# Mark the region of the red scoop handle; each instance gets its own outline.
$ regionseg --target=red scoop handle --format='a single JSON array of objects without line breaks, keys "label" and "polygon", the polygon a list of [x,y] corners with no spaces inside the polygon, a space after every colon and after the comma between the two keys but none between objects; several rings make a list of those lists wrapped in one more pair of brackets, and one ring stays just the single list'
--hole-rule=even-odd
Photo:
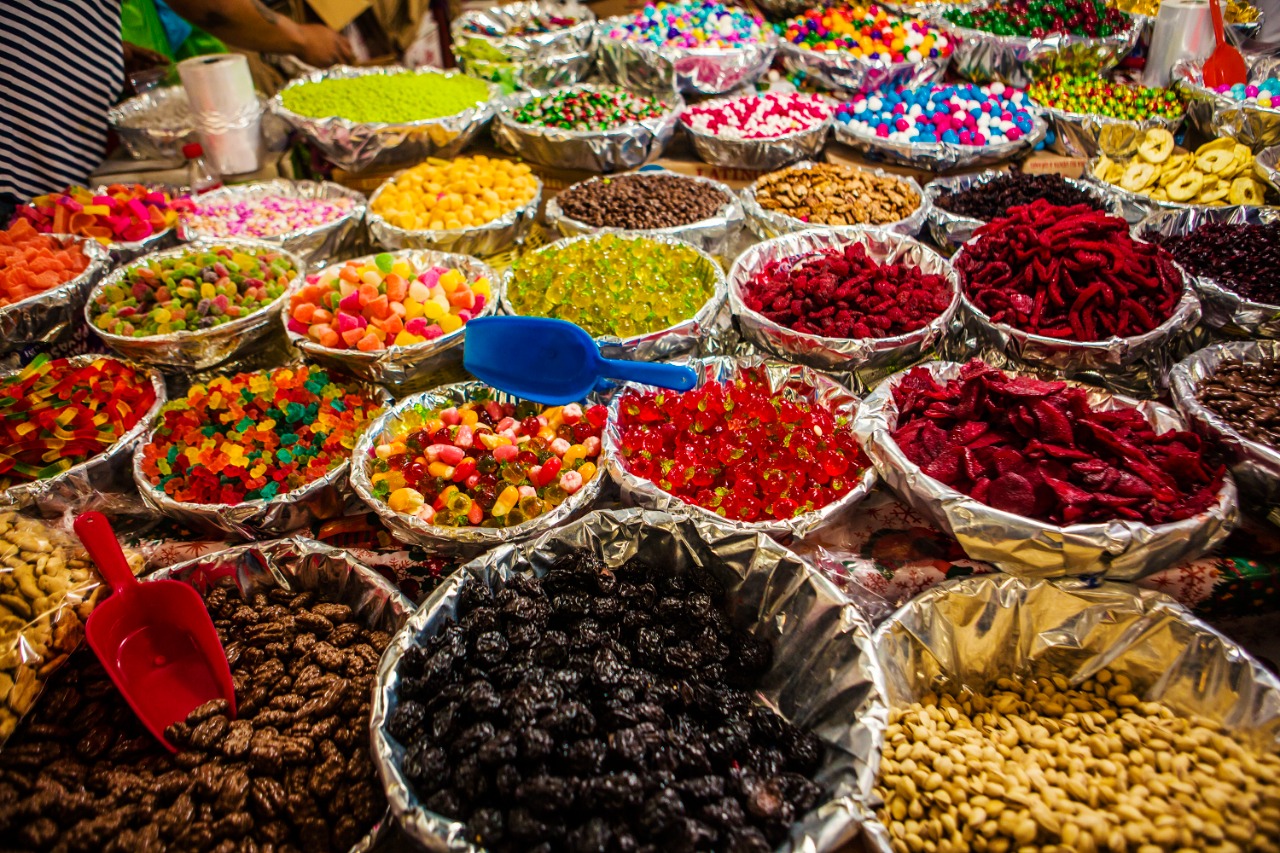
[{"label": "red scoop handle", "polygon": [[1218,0],[1210,0],[1211,13],[1211,17],[1215,35],[1216,45],[1221,46],[1226,43],[1225,38],[1223,18],[1220,5]]},{"label": "red scoop handle", "polygon": [[79,514],[72,526],[96,565],[100,573],[111,586],[114,592],[118,594],[138,584],[107,518],[99,512],[92,511]]}]

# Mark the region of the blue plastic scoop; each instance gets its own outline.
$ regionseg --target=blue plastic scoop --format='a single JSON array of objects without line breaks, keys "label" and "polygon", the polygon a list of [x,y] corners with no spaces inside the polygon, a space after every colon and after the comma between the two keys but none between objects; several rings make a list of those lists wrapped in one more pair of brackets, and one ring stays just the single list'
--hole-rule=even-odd
[{"label": "blue plastic scoop", "polygon": [[697,373],[687,366],[603,358],[595,341],[587,332],[575,324],[555,319],[500,316],[473,319],[465,325],[464,368],[490,386],[519,397],[549,405],[563,405],[581,400],[594,391],[601,379],[629,381],[682,391],[691,390],[697,384]]}]

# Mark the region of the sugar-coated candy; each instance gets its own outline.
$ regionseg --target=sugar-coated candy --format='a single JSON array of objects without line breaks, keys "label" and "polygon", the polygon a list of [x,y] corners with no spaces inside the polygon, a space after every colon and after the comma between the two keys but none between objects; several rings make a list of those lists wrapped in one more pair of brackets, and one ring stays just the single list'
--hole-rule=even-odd
[{"label": "sugar-coated candy", "polygon": [[1256,81],[1246,84],[1221,85],[1216,87],[1213,91],[1220,95],[1224,95],[1234,100],[1255,104],[1260,107],[1269,108],[1275,106],[1280,106],[1280,79],[1270,77],[1260,81]]},{"label": "sugar-coated candy", "polygon": [[609,29],[608,38],[651,44],[658,47],[695,48],[728,48],[767,41],[767,26],[762,17],[737,7],[727,6],[717,0],[686,0],[686,2],[648,2],[626,21]]},{"label": "sugar-coated candy", "polygon": [[880,138],[909,143],[943,143],[977,146],[1017,141],[1032,130],[1033,120],[1025,93],[996,82],[985,86],[972,84],[934,85],[857,95],[838,109],[837,120],[873,133]]},{"label": "sugar-coated candy", "polygon": [[770,139],[815,128],[830,118],[834,111],[827,99],[817,94],[767,93],[760,96],[749,95],[725,101],[694,105],[682,111],[681,122],[695,132],[713,135],[727,139]]},{"label": "sugar-coated candy", "polygon": [[528,165],[524,163],[478,154],[447,160],[432,158],[396,176],[386,184],[371,205],[371,210],[393,226],[409,230],[454,230],[487,224],[529,203],[537,193],[537,181]]},{"label": "sugar-coated candy", "polygon": [[944,13],[945,20],[965,28],[988,32],[999,35],[1041,38],[1054,33],[1064,33],[1095,38],[1105,38],[1124,31],[1131,23],[1130,17],[1104,0],[996,0],[972,10],[954,9]]},{"label": "sugar-coated candy", "polygon": [[477,106],[490,98],[489,86],[481,80],[460,74],[447,75],[433,72],[406,72],[391,74],[371,74],[345,78],[329,78],[288,87],[281,94],[284,108],[301,116],[319,118],[338,117],[359,123],[398,123],[434,119],[454,115]]},{"label": "sugar-coated candy", "polygon": [[1125,84],[1096,76],[1069,76],[1060,74],[1032,82],[1028,87],[1027,94],[1032,101],[1045,107],[1076,114],[1091,114],[1126,120],[1140,120],[1155,116],[1178,120],[1186,110],[1181,97],[1174,89]]},{"label": "sugar-coated candy", "polygon": [[64,245],[64,241],[54,237],[39,234],[26,219],[17,219],[8,230],[0,231],[0,307],[15,303],[66,283],[80,276],[89,267],[89,260],[78,242],[72,241]]},{"label": "sugar-coated candy", "polygon": [[954,48],[945,33],[925,20],[891,15],[883,7],[871,4],[842,6],[813,9],[775,25],[778,34],[787,41],[804,49],[821,53],[838,52],[861,58],[876,64],[915,62],[949,56]]},{"label": "sugar-coated candy", "polygon": [[297,231],[314,229],[336,221],[350,213],[355,205],[354,199],[346,196],[330,198],[312,198],[270,194],[249,201],[225,199],[210,200],[198,198],[193,201],[193,210],[182,218],[199,235],[220,238],[234,237],[267,238],[277,237]]},{"label": "sugar-coated candy", "polygon": [[16,217],[25,219],[39,232],[91,237],[104,244],[141,241],[175,226],[179,213],[190,210],[191,202],[187,197],[173,198],[167,191],[150,189],[141,184],[129,185],[113,184],[96,194],[85,187],[71,186],[62,192],[42,195],[17,208]]},{"label": "sugar-coated candy", "polygon": [[606,130],[661,116],[672,108],[664,102],[645,96],[633,94],[619,87],[579,87],[536,97],[514,113],[513,118],[517,123],[568,130]]}]

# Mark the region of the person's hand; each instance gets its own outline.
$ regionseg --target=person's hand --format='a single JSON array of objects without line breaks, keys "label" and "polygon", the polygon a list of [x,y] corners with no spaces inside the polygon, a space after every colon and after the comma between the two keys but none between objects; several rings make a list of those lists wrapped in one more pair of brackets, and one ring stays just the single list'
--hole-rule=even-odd
[{"label": "person's hand", "polygon": [[134,72],[146,70],[151,68],[166,67],[169,63],[169,59],[160,53],[139,46],[128,42],[122,42],[124,65],[127,72]]},{"label": "person's hand", "polygon": [[302,24],[297,27],[298,47],[294,54],[309,65],[321,68],[336,64],[351,62],[354,57],[350,46],[345,38],[322,24]]}]

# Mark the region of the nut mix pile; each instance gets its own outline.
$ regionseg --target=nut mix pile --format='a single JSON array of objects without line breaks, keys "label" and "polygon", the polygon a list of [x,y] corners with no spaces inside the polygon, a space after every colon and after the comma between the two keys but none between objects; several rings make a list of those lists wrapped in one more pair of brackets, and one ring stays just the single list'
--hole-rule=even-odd
[{"label": "nut mix pile", "polygon": [[1255,160],[1249,147],[1225,136],[1200,146],[1194,153],[1176,150],[1173,134],[1162,128],[1151,128],[1145,132],[1136,157],[1124,163],[1115,162],[1104,154],[1099,156],[1092,173],[1096,179],[1158,201],[1217,206],[1232,205],[1263,205],[1267,188],[1254,176]]},{"label": "nut mix pile", "polygon": [[789,168],[768,174],[755,183],[755,199],[764,210],[779,213],[813,224],[836,226],[890,224],[906,219],[919,208],[921,201],[919,193],[904,181],[891,176],[881,176],[853,167],[828,164],[817,164],[810,166]]},{"label": "nut mix pile", "polygon": [[231,666],[237,701],[236,718],[229,721],[222,699],[204,704],[165,733],[180,751],[173,756],[145,730],[92,654],[86,651],[73,655],[40,704],[41,716],[26,723],[0,753],[0,835],[9,847],[38,850],[348,850],[385,812],[385,799],[368,751],[370,699],[379,658],[391,636],[359,625],[347,605],[317,601],[313,593],[276,589],[244,599],[225,587],[212,590],[205,599]]},{"label": "nut mix pile", "polygon": [[939,192],[934,202],[936,207],[954,214],[986,222],[1006,217],[1011,209],[1041,199],[1052,205],[1066,207],[1082,204],[1099,211],[1105,211],[1103,203],[1098,198],[1056,174],[1033,175],[1018,171],[1002,173],[988,181],[973,184],[963,189],[945,189]]},{"label": "nut mix pile", "polygon": [[467,823],[467,840],[494,852],[533,850],[772,850],[786,837],[789,826],[816,805],[822,790],[811,780],[824,754],[821,741],[757,702],[752,693],[772,662],[769,644],[732,625],[723,612],[723,590],[709,573],[676,574],[639,556],[611,571],[593,553],[579,552],[561,559],[541,580],[515,575],[495,594],[475,575],[467,576],[458,601],[458,617],[424,646],[409,649],[399,665],[400,700],[389,721],[389,732],[406,748],[403,771],[428,810]]},{"label": "nut mix pile", "polygon": [[928,476],[993,508],[1056,525],[1099,522],[1122,519],[1160,525],[1192,517],[1215,504],[1224,478],[1224,467],[1207,457],[1199,437],[1183,430],[1158,434],[1139,410],[1128,407],[1106,409],[1092,405],[1084,388],[1022,376],[1011,376],[974,359],[963,367],[958,378],[940,384],[925,367],[912,368],[892,390],[899,415],[893,437],[906,457]]},{"label": "nut mix pile", "polygon": [[1248,439],[1280,450],[1280,361],[1269,358],[1257,363],[1249,363],[1233,359],[1221,362],[1212,375],[1206,378],[1197,389],[1197,399],[1232,428]]},{"label": "nut mix pile", "polygon": [[572,186],[558,196],[559,204],[566,217],[597,227],[608,227],[635,230],[661,229],[693,224],[715,217],[731,200],[723,191],[708,183],[668,174],[634,173],[590,180]]},{"label": "nut mix pile", "polygon": [[1145,238],[1162,246],[1191,274],[1210,279],[1220,286],[1248,300],[1269,305],[1280,305],[1280,278],[1276,274],[1280,267],[1280,221],[1256,225],[1205,221],[1188,234],[1175,236],[1147,233]]}]

